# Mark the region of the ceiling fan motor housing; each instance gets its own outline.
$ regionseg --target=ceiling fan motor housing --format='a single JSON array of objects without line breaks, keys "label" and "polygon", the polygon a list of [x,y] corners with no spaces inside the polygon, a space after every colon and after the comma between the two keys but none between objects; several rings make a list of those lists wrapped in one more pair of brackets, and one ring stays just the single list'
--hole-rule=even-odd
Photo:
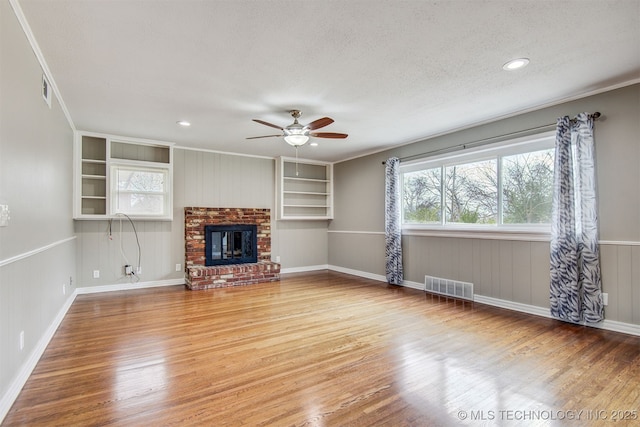
[{"label": "ceiling fan motor housing", "polygon": [[300,110],[291,110],[290,112],[293,118],[294,118],[294,122],[283,129],[284,134],[284,138],[287,143],[295,147],[304,145],[309,139],[309,134],[310,130],[306,127],[302,125],[297,121],[301,114]]}]

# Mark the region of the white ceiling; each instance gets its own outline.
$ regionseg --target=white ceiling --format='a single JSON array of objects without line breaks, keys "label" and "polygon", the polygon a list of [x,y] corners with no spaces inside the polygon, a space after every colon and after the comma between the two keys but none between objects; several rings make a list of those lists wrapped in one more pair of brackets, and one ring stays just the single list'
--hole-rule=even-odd
[{"label": "white ceiling", "polygon": [[[445,1],[337,0],[170,0],[162,1],[140,0],[18,0],[76,129],[173,142],[181,146],[273,157],[295,153],[281,138],[249,140],[245,137],[274,134],[278,130],[252,122],[254,118],[285,126],[293,122],[287,110],[302,109],[301,124],[329,115],[335,122],[320,131],[349,133],[347,140],[314,138],[320,146],[301,148],[300,157],[337,161],[399,145],[638,79],[640,75],[640,0],[453,0]],[[511,73],[501,70],[504,63],[519,56],[532,59],[528,67]],[[193,126],[184,129],[176,125],[177,120],[189,120]]]}]

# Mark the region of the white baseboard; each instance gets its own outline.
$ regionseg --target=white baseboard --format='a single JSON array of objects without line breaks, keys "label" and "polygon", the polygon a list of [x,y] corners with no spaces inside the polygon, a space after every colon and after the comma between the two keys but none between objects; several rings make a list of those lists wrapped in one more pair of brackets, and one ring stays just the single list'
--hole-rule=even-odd
[{"label": "white baseboard", "polygon": [[158,287],[180,285],[184,285],[185,283],[184,277],[179,279],[172,279],[153,281],[115,284],[86,287],[80,287],[76,288],[76,294],[90,294],[95,293],[137,289]]},{"label": "white baseboard", "polygon": [[425,289],[425,285],[424,283],[416,282],[406,280],[402,282],[402,286],[407,287],[418,290],[420,290],[424,291]]},{"label": "white baseboard", "polygon": [[[542,307],[479,295],[475,294],[474,297],[475,302],[525,313],[548,318],[552,318],[549,309]],[[638,336],[640,336],[640,325],[633,324],[605,319],[604,321],[597,324],[587,324],[586,326]],[[386,277],[384,276],[337,266],[330,265],[327,269],[379,281],[386,282]],[[405,281],[401,285],[415,289],[424,290],[424,284],[419,282]]]},{"label": "white baseboard", "polygon": [[[330,270],[353,275],[370,279],[382,282],[387,282],[386,276],[351,269],[332,265],[327,267]],[[424,283],[409,281],[406,280],[402,282],[401,286],[419,290],[424,290],[425,286]]]},{"label": "white baseboard", "polygon": [[23,364],[14,380],[10,385],[7,391],[0,400],[0,424],[9,411],[37,364],[64,318],[76,297],[76,293],[74,291],[65,302],[54,319],[40,339],[24,364]]},{"label": "white baseboard", "polygon": [[367,272],[356,270],[338,266],[330,265],[329,264],[328,269],[330,270],[353,275],[370,279],[383,282],[387,281],[385,276]]},{"label": "white baseboard", "polygon": [[[508,309],[548,318],[552,318],[549,308],[546,308],[494,298],[478,295],[474,295],[474,301],[485,304]],[[581,323],[580,325],[606,330],[640,336],[640,325],[632,324],[605,319],[604,321],[593,324]]]},{"label": "white baseboard", "polygon": [[512,310],[543,317],[551,318],[550,309],[536,306],[500,299],[475,294],[474,297],[474,301],[477,302],[493,306]]},{"label": "white baseboard", "polygon": [[593,325],[588,325],[591,326],[596,327],[607,330],[624,333],[637,336],[640,336],[640,325],[631,324],[623,322],[608,320],[605,319],[601,324]]},{"label": "white baseboard", "polygon": [[323,265],[305,266],[301,267],[297,267],[287,268],[281,269],[280,273],[283,274],[292,273],[307,272],[311,271],[324,270],[328,269],[328,264]]}]

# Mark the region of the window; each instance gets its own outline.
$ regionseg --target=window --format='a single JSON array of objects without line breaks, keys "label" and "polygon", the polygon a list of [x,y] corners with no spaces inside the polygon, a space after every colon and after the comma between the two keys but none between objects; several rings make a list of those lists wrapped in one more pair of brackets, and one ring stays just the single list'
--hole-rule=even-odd
[{"label": "window", "polygon": [[554,133],[541,135],[504,142],[462,152],[429,158],[401,165],[403,225],[407,227],[496,228],[538,228],[550,225],[551,216],[554,152]]},{"label": "window", "polygon": [[440,223],[442,218],[442,194],[441,190],[442,178],[442,173],[441,168],[432,168],[412,172],[408,172],[403,174],[402,198],[403,202],[404,223],[418,223],[429,224]]},{"label": "window", "polygon": [[502,216],[504,224],[530,224],[551,223],[551,218],[554,153],[554,149],[546,149],[527,153],[502,157]]},{"label": "window", "polygon": [[138,167],[134,165],[120,165],[116,164],[111,166],[111,215],[119,213],[135,216],[167,216],[170,204],[170,196],[169,169],[159,167]]},{"label": "window", "polygon": [[455,164],[444,167],[445,180],[444,184],[445,190],[445,217],[447,223],[468,223],[495,224],[497,220],[497,163],[494,159],[467,163]]}]

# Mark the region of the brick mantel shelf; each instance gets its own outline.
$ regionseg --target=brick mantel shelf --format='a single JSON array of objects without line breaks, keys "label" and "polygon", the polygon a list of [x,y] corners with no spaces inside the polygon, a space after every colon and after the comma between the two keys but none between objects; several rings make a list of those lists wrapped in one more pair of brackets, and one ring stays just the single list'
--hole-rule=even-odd
[{"label": "brick mantel shelf", "polygon": [[[276,281],[280,280],[280,264],[271,261],[271,226],[270,209],[242,208],[186,207],[184,211],[185,215],[185,254],[186,286],[190,289],[194,290],[226,287]],[[257,225],[257,263],[211,266],[205,266],[205,225]]]}]

